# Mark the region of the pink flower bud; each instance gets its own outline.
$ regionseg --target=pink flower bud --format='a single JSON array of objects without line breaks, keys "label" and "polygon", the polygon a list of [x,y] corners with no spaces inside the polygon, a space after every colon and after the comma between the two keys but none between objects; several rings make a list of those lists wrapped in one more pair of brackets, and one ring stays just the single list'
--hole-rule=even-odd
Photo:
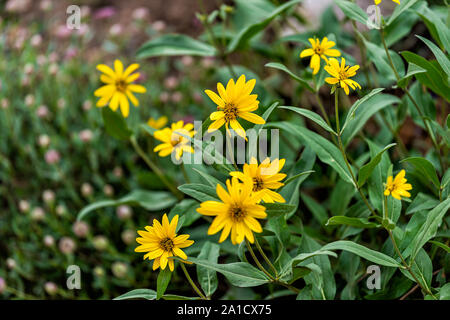
[{"label": "pink flower bud", "polygon": [[6,280],[5,282],[4,278],[0,277],[0,294],[2,294],[6,289]]},{"label": "pink flower bud", "polygon": [[115,177],[120,178],[123,176],[123,171],[121,167],[116,167],[113,169],[113,173]]},{"label": "pink flower bud", "polygon": [[62,253],[67,254],[72,254],[76,249],[76,245],[72,238],[66,237],[64,237],[60,239],[59,244],[59,249]]},{"label": "pink flower bud", "polygon": [[86,111],[90,110],[92,107],[92,102],[89,100],[87,100],[83,102],[83,110]]},{"label": "pink flower bud", "polygon": [[28,201],[24,200],[20,200],[19,203],[19,210],[23,213],[27,213],[30,209],[30,205]]},{"label": "pink flower bud", "polygon": [[45,159],[46,163],[51,165],[54,164],[58,163],[60,160],[60,156],[59,152],[53,149],[49,149],[45,154]]},{"label": "pink flower bud", "polygon": [[55,199],[55,193],[51,190],[44,190],[42,197],[44,202],[47,204],[51,204],[54,203]]},{"label": "pink flower bud", "polygon": [[9,105],[9,100],[7,98],[3,98],[1,101],[1,105],[2,109],[8,109],[10,104]]},{"label": "pink flower bud", "polygon": [[49,146],[51,141],[49,136],[45,134],[43,134],[38,137],[38,145],[41,147],[45,148]]},{"label": "pink flower bud", "polygon": [[114,190],[112,186],[108,184],[107,184],[103,187],[103,191],[106,196],[110,197],[114,194]]},{"label": "pink flower bud", "polygon": [[30,94],[27,94],[25,97],[25,105],[28,107],[30,107],[34,104],[35,100],[34,95]]},{"label": "pink flower bud", "polygon": [[169,101],[170,96],[168,92],[162,92],[159,97],[159,98],[161,102],[166,103]]},{"label": "pink flower bud", "polygon": [[143,7],[139,7],[134,10],[132,14],[133,19],[138,20],[143,20],[148,17],[149,13],[149,11],[147,8]]},{"label": "pink flower bud", "polygon": [[110,35],[114,37],[117,36],[118,36],[123,32],[123,28],[122,25],[118,24],[113,24],[109,30]]},{"label": "pink flower bud", "polygon": [[35,221],[42,221],[45,217],[45,211],[40,207],[35,207],[31,212],[31,219]]},{"label": "pink flower bud", "polygon": [[84,130],[83,130],[79,133],[79,137],[81,141],[86,142],[90,142],[92,140],[93,136],[92,130],[86,129]]},{"label": "pink flower bud", "polygon": [[75,235],[80,238],[84,238],[88,235],[89,231],[89,226],[86,222],[82,221],[76,221],[73,225],[72,229]]},{"label": "pink flower bud", "polygon": [[56,284],[52,282],[46,282],[44,286],[44,288],[47,293],[48,294],[52,296],[56,294],[58,290],[58,288]]},{"label": "pink flower bud", "polygon": [[117,215],[120,220],[125,220],[131,218],[132,214],[132,210],[130,206],[125,205],[121,205],[117,207],[116,212]]},{"label": "pink flower bud", "polygon": [[48,247],[52,247],[54,245],[55,241],[53,237],[54,236],[48,235],[47,234],[44,238],[44,245]]},{"label": "pink flower bud", "polygon": [[158,20],[159,21],[155,21],[152,25],[152,27],[155,31],[159,32],[163,31],[166,27],[166,25],[164,21]]},{"label": "pink flower bud", "polygon": [[178,86],[178,79],[174,76],[170,76],[164,80],[164,86],[168,89],[173,89]]},{"label": "pink flower bud", "polygon": [[36,34],[31,37],[30,42],[33,47],[39,47],[41,45],[42,41],[42,36],[40,34]]},{"label": "pink flower bud", "polygon": [[81,193],[84,197],[88,197],[92,195],[93,194],[93,190],[92,186],[88,183],[83,183],[81,187]]},{"label": "pink flower bud", "polygon": [[195,60],[191,57],[193,56],[183,56],[181,59],[182,64],[187,67],[192,65],[194,61]]},{"label": "pink flower bud", "polygon": [[177,91],[173,93],[171,97],[172,102],[177,103],[181,102],[183,98],[183,96],[181,92]]},{"label": "pink flower bud", "polygon": [[66,212],[67,214],[67,210],[65,206],[63,205],[59,205],[55,208],[57,209],[55,210],[58,216],[63,216]]},{"label": "pink flower bud", "polygon": [[133,243],[136,237],[136,234],[134,230],[131,230],[127,229],[129,230],[124,230],[121,235],[121,237],[124,243],[128,245],[129,244]]},{"label": "pink flower bud", "polygon": [[16,262],[15,260],[11,258],[7,258],[6,260],[6,264],[8,268],[12,270],[16,268]]},{"label": "pink flower bud", "polygon": [[48,118],[50,114],[48,107],[44,105],[42,105],[37,109],[36,114],[37,116],[42,119]]}]

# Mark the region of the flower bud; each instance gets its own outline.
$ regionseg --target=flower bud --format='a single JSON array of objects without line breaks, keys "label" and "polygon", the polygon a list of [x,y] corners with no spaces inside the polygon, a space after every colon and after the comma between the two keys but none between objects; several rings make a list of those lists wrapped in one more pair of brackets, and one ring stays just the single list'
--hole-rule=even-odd
[{"label": "flower bud", "polygon": [[66,100],[63,98],[59,98],[61,99],[58,99],[57,103],[57,107],[62,110],[63,109],[65,108],[66,104]]},{"label": "flower bud", "polygon": [[30,205],[28,201],[24,200],[20,200],[19,203],[19,210],[23,213],[27,213],[30,209]]},{"label": "flower bud", "polygon": [[60,160],[60,156],[59,152],[53,149],[49,150],[45,153],[45,159],[46,163],[51,164],[55,164],[59,162]]},{"label": "flower bud", "polygon": [[42,197],[44,202],[45,203],[49,205],[54,203],[55,199],[55,193],[51,190],[44,190]]},{"label": "flower bud", "polygon": [[114,194],[114,190],[112,186],[108,184],[106,184],[105,186],[104,184],[103,190],[104,194],[109,197],[113,196]]},{"label": "flower bud", "polygon": [[57,209],[55,210],[58,216],[63,216],[66,212],[67,214],[67,210],[65,206],[63,205],[59,205],[55,208]]},{"label": "flower bud", "polygon": [[8,109],[10,104],[8,99],[7,98],[3,98],[1,101],[1,105],[2,109]]},{"label": "flower bud", "polygon": [[94,237],[93,242],[94,248],[95,248],[100,251],[101,251],[105,250],[108,246],[108,240],[105,236],[101,235],[99,235]]},{"label": "flower bud", "polygon": [[91,141],[93,137],[93,134],[91,130],[87,129],[86,129],[79,132],[79,137],[81,141],[86,142],[86,143]]},{"label": "flower bud", "polygon": [[168,89],[173,89],[177,87],[179,82],[178,83],[178,79],[174,76],[170,76],[166,78],[164,82],[164,86]]},{"label": "flower bud", "polygon": [[181,59],[182,64],[187,67],[192,65],[194,61],[194,59],[190,56],[183,56]]},{"label": "flower bud", "polygon": [[72,254],[76,249],[76,245],[72,238],[66,237],[62,237],[59,242],[59,249],[62,253],[67,254]]},{"label": "flower bud", "polygon": [[120,220],[124,220],[129,219],[132,215],[132,210],[130,206],[125,205],[121,205],[117,207],[116,212],[117,215]]},{"label": "flower bud", "polygon": [[29,107],[30,107],[34,104],[35,100],[34,96],[31,94],[27,94],[25,97],[25,101],[24,101],[26,106]]},{"label": "flower bud", "polygon": [[86,222],[82,221],[76,221],[73,225],[72,229],[75,235],[80,238],[84,238],[88,235],[89,231],[89,226]]},{"label": "flower bud", "polygon": [[121,262],[114,262],[112,265],[112,273],[118,278],[123,278],[125,277],[128,270],[128,266],[125,263]]},{"label": "flower bud", "polygon": [[127,229],[129,230],[124,230],[121,235],[121,237],[124,243],[128,245],[134,242],[135,238],[136,238],[136,234],[134,230],[133,230]]},{"label": "flower bud", "polygon": [[49,146],[50,142],[50,138],[48,135],[44,134],[43,134],[38,137],[38,145],[43,148],[45,148]]},{"label": "flower bud", "polygon": [[40,34],[36,34],[31,37],[30,42],[33,47],[39,47],[41,45],[42,41],[42,36]]},{"label": "flower bud", "polygon": [[138,20],[143,20],[148,17],[149,13],[149,11],[147,8],[143,7],[139,7],[134,10],[132,14],[133,19]]},{"label": "flower bud", "polygon": [[93,271],[94,275],[98,277],[103,277],[105,275],[105,271],[102,267],[98,266],[96,266]]},{"label": "flower bud", "polygon": [[6,264],[8,268],[12,270],[16,268],[16,261],[12,258],[7,258],[6,260]]},{"label": "flower bud", "polygon": [[0,277],[0,294],[2,294],[6,289],[6,280],[5,282],[4,278]]},{"label": "flower bud", "polygon": [[113,24],[109,30],[110,35],[114,37],[117,36],[118,36],[123,32],[123,28],[122,25],[118,24]]},{"label": "flower bud", "polygon": [[40,207],[35,207],[31,212],[31,219],[35,221],[42,221],[45,217],[45,211]]},{"label": "flower bud", "polygon": [[123,171],[121,167],[116,167],[113,169],[113,173],[116,178],[121,178],[123,175]]},{"label": "flower bud", "polygon": [[52,296],[56,294],[58,290],[58,289],[57,285],[53,282],[46,282],[44,286],[44,288],[47,293],[48,294]]},{"label": "flower bud", "polygon": [[84,197],[88,197],[92,195],[93,194],[93,190],[92,186],[88,183],[83,183],[81,187],[81,193]]},{"label": "flower bud", "polygon": [[44,119],[48,118],[50,116],[50,112],[47,106],[43,105],[40,105],[36,111],[36,114],[39,118]]},{"label": "flower bud", "polygon": [[177,103],[181,102],[183,98],[183,96],[181,92],[177,91],[175,92],[171,95],[171,98],[172,102]]},{"label": "flower bud", "polygon": [[152,27],[155,31],[159,32],[163,31],[166,27],[166,25],[164,21],[158,20],[159,21],[155,21],[152,25]]},{"label": "flower bud", "polygon": [[54,236],[49,235],[45,235],[44,240],[44,245],[48,247],[52,247],[54,245],[55,241],[53,237]]}]

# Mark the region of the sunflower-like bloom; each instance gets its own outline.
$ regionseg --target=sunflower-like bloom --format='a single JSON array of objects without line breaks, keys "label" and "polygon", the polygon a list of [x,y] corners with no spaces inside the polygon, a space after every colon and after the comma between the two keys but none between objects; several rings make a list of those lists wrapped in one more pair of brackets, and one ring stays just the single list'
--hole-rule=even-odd
[{"label": "sunflower-like bloom", "polygon": [[407,191],[412,189],[412,185],[408,183],[407,182],[406,184],[407,180],[405,177],[405,170],[402,170],[396,175],[394,179],[393,176],[389,176],[385,185],[385,189],[384,194],[386,196],[392,195],[395,199],[401,200],[401,197],[408,197],[408,198],[412,195]]},{"label": "sunflower-like bloom", "polygon": [[189,139],[185,136],[188,136],[192,138],[195,134],[194,127],[192,123],[185,124],[182,120],[175,123],[172,123],[171,127],[167,127],[154,133],[154,137],[162,142],[163,142],[155,147],[153,151],[158,152],[160,157],[165,157],[169,155],[174,152],[177,160],[179,160],[184,152],[194,153],[194,149],[191,145]]},{"label": "sunflower-like bloom", "polygon": [[137,232],[141,237],[136,238],[136,242],[140,244],[135,250],[135,252],[146,252],[143,259],[153,260],[153,271],[160,267],[163,271],[168,264],[170,271],[174,271],[174,262],[172,257],[179,257],[184,260],[187,260],[187,255],[180,249],[191,246],[195,241],[187,239],[191,236],[185,234],[177,236],[176,231],[179,216],[175,215],[170,222],[166,214],[165,213],[162,219],[162,224],[154,218],[153,225],[145,227],[146,231],[137,230]]},{"label": "sunflower-like bloom", "polygon": [[139,64],[132,64],[124,70],[122,62],[116,59],[114,63],[114,70],[104,64],[97,65],[97,69],[103,73],[100,77],[100,80],[105,84],[94,92],[94,95],[100,98],[96,105],[98,107],[105,107],[109,102],[109,107],[115,112],[119,106],[123,116],[128,118],[129,112],[129,103],[128,98],[134,106],[139,106],[139,102],[132,92],[141,93],[146,93],[146,87],[132,83],[141,75],[138,73],[131,74],[139,67]]},{"label": "sunflower-like bloom", "polygon": [[359,64],[352,67],[345,65],[345,58],[342,58],[340,66],[338,60],[333,58],[329,60],[329,64],[323,68],[333,77],[328,77],[324,80],[328,83],[333,85],[338,83],[342,87],[347,95],[349,94],[349,87],[354,90],[357,88],[361,89],[361,87],[355,80],[348,79],[356,75],[356,72],[359,68]]},{"label": "sunflower-like bloom", "polygon": [[271,189],[275,190],[285,185],[280,181],[286,177],[287,174],[279,173],[285,164],[285,159],[277,160],[276,158],[272,163],[268,157],[258,166],[256,158],[252,158],[249,164],[244,164],[243,168],[243,172],[231,172],[230,175],[237,178],[242,181],[249,178],[253,181],[253,192],[261,192],[261,198],[264,202],[269,203],[279,202],[284,203],[285,199],[278,193],[271,190]]},{"label": "sunflower-like bloom", "polygon": [[341,56],[340,50],[334,49],[330,49],[335,46],[335,42],[329,41],[327,37],[324,37],[321,42],[316,38],[309,38],[308,40],[311,44],[312,47],[304,50],[301,52],[300,57],[301,58],[312,56],[310,62],[310,68],[313,69],[313,74],[318,74],[320,67],[320,60],[321,58],[328,62],[327,56],[332,57],[337,57]]},{"label": "sunflower-like bloom", "polygon": [[217,88],[219,95],[210,90],[205,90],[205,92],[213,102],[217,104],[217,111],[210,114],[210,119],[214,122],[209,126],[208,131],[209,132],[217,130],[225,124],[228,132],[230,126],[235,130],[238,135],[245,138],[245,131],[236,118],[240,118],[256,124],[265,124],[265,119],[251,112],[258,109],[259,103],[257,99],[257,95],[251,93],[256,83],[256,79],[252,79],[246,82],[245,75],[241,75],[235,84],[233,78],[228,81],[226,88],[220,83],[217,84]]},{"label": "sunflower-like bloom", "polygon": [[254,243],[254,237],[253,232],[262,233],[262,228],[257,219],[263,219],[267,217],[264,206],[258,204],[261,199],[259,193],[253,192],[253,182],[249,179],[244,179],[244,183],[240,183],[238,179],[233,177],[231,181],[227,179],[226,183],[228,191],[218,184],[216,190],[217,194],[221,201],[203,201],[197,210],[200,214],[210,216],[216,216],[208,230],[209,235],[215,234],[222,230],[219,243],[223,242],[231,232],[231,240],[233,244],[240,244],[246,237],[250,243]]},{"label": "sunflower-like bloom", "polygon": [[[383,1],[381,0],[374,0],[374,3],[377,5],[381,3]],[[391,0],[394,2],[400,5],[400,1],[398,0]]]},{"label": "sunflower-like bloom", "polygon": [[162,128],[167,124],[168,120],[169,119],[165,116],[161,116],[160,118],[156,119],[155,119],[151,117],[149,119],[147,122],[148,125],[154,129],[158,130]]}]

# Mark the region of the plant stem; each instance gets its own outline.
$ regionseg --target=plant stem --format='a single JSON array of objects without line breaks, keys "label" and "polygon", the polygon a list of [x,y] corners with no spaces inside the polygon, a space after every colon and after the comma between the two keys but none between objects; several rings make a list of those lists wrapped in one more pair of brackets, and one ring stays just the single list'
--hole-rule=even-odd
[{"label": "plant stem", "polygon": [[183,199],[183,196],[172,183],[169,182],[164,174],[159,167],[150,160],[145,153],[141,148],[137,142],[135,137],[134,135],[130,137],[130,141],[135,150],[144,161],[149,167],[160,179],[168,188],[179,200]]},{"label": "plant stem", "polygon": [[[421,118],[424,124],[425,129],[430,137],[435,148],[438,156],[442,171],[443,173],[446,169],[446,166],[443,161],[440,153],[440,149],[436,141],[436,139],[430,127],[430,126],[418,104],[413,97],[407,88],[401,88],[409,98],[415,107]],[[390,66],[393,71],[398,82],[401,79],[397,71],[390,54],[385,40],[383,25],[380,29],[380,34],[382,43]]]},{"label": "plant stem", "polygon": [[342,143],[340,127],[339,118],[339,110],[338,106],[339,102],[339,88],[336,88],[335,95],[335,111],[336,123],[338,138],[338,146],[341,153],[343,157],[347,167],[351,175],[352,180],[356,188],[359,193],[365,204],[374,216],[377,216],[377,214],[369,203],[367,199],[359,186],[350,164],[347,157],[345,150]]},{"label": "plant stem", "polygon": [[273,276],[268,272],[267,271],[262,265],[259,261],[254,252],[251,246],[251,245],[247,239],[245,239],[246,244],[249,251],[254,261],[260,270],[264,272],[270,279],[274,281],[275,280]]},{"label": "plant stem", "polygon": [[182,164],[180,164],[183,175],[186,183],[190,183],[190,181],[189,176],[188,176],[183,162],[180,163]]},{"label": "plant stem", "polygon": [[[228,133],[228,128],[225,136],[227,148],[228,151],[229,149],[231,160],[233,165],[236,170],[240,170],[239,169],[236,164],[235,161],[234,153],[234,149],[231,143],[231,134]],[[227,158],[227,152],[225,152],[225,158]]]},{"label": "plant stem", "polygon": [[209,300],[206,297],[196,285],[190,276],[183,262],[180,262],[181,267],[188,281],[194,290],[200,297],[200,298],[204,300]]},{"label": "plant stem", "polygon": [[276,278],[278,278],[278,273],[276,269],[269,259],[268,258],[261,247],[256,237],[255,238],[255,244],[262,257],[263,257],[266,262],[271,268],[274,272]]}]

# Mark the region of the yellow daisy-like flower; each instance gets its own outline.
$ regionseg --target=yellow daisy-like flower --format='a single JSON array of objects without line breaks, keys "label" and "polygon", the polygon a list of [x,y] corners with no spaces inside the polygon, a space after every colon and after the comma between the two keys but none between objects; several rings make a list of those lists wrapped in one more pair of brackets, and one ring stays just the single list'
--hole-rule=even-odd
[{"label": "yellow daisy-like flower", "polygon": [[[374,0],[374,3],[377,5],[381,3],[383,1],[381,0]],[[394,2],[400,5],[400,1],[398,0],[391,0]]]},{"label": "yellow daisy-like flower", "polygon": [[405,177],[405,170],[402,170],[396,175],[394,179],[393,176],[389,176],[385,185],[385,189],[384,194],[386,196],[392,195],[395,199],[401,200],[401,197],[408,197],[408,198],[412,195],[407,191],[412,189],[412,185],[408,183],[407,182],[406,184],[407,180]]},{"label": "yellow daisy-like flower", "polygon": [[149,119],[147,122],[148,125],[153,128],[157,130],[162,128],[167,124],[168,120],[169,119],[165,116],[161,116],[160,118],[156,119],[155,119],[151,117]]},{"label": "yellow daisy-like flower", "polygon": [[348,79],[356,75],[356,72],[359,68],[359,64],[352,67],[345,65],[345,58],[342,58],[340,66],[337,59],[331,58],[328,65],[323,68],[333,77],[328,77],[324,80],[328,83],[333,85],[338,83],[342,87],[347,95],[349,94],[349,87],[356,91],[356,87],[357,88],[361,89],[361,87],[355,80]]},{"label": "yellow daisy-like flower", "polygon": [[337,57],[341,56],[340,50],[335,49],[330,49],[335,46],[335,42],[331,41],[328,41],[327,37],[324,37],[321,42],[317,39],[310,38],[308,39],[311,44],[312,48],[309,48],[302,51],[300,55],[300,58],[311,56],[310,65],[311,69],[313,69],[313,74],[318,74],[320,67],[320,60],[321,58],[328,62],[327,56],[332,57]]},{"label": "yellow daisy-like flower", "polygon": [[169,155],[174,152],[177,160],[179,160],[184,152],[194,153],[194,149],[191,145],[189,139],[185,136],[188,136],[192,138],[195,134],[194,127],[192,123],[184,124],[183,120],[180,120],[169,127],[159,130],[154,133],[154,137],[159,140],[163,142],[154,148],[153,152],[159,152],[159,157],[165,157]]},{"label": "yellow daisy-like flower", "polygon": [[223,126],[225,124],[228,132],[230,126],[235,130],[238,135],[245,138],[245,131],[236,118],[241,118],[256,124],[265,124],[265,119],[251,112],[258,109],[259,103],[257,99],[257,95],[251,93],[256,83],[256,79],[252,79],[246,82],[245,75],[241,75],[235,84],[233,78],[228,81],[226,88],[220,83],[217,84],[218,95],[214,92],[210,90],[205,90],[205,92],[213,102],[217,104],[217,111],[210,114],[210,119],[214,122],[209,126],[208,131],[209,132],[216,130]]},{"label": "yellow daisy-like flower", "polygon": [[104,64],[97,65],[97,69],[103,73],[100,77],[100,80],[105,84],[94,92],[94,95],[100,98],[96,105],[98,107],[105,107],[109,102],[109,107],[115,112],[119,106],[123,116],[128,118],[129,112],[129,103],[128,98],[134,106],[139,106],[139,102],[133,93],[146,93],[146,87],[132,83],[139,77],[139,73],[132,74],[139,66],[139,64],[132,64],[124,70],[123,63],[119,60],[115,60],[114,65],[114,70]]},{"label": "yellow daisy-like flower", "polygon": [[141,237],[136,238],[136,242],[140,244],[135,250],[135,252],[148,252],[144,255],[144,259],[153,260],[153,271],[160,267],[163,271],[168,264],[170,271],[174,271],[174,262],[172,257],[179,257],[184,260],[187,260],[187,255],[180,249],[191,246],[195,241],[187,239],[191,236],[185,234],[177,236],[176,231],[179,216],[175,215],[171,221],[169,222],[167,215],[165,213],[162,219],[162,224],[154,218],[153,225],[145,227],[146,231],[137,230],[137,232]]},{"label": "yellow daisy-like flower", "polygon": [[238,179],[233,177],[231,181],[227,179],[226,183],[228,191],[218,184],[216,188],[217,194],[221,201],[203,201],[197,210],[200,214],[210,216],[216,216],[208,230],[209,235],[215,234],[222,230],[219,243],[223,242],[231,232],[231,240],[233,244],[240,244],[246,237],[250,243],[254,243],[254,237],[253,232],[262,233],[262,228],[257,219],[262,219],[267,217],[264,206],[258,204],[261,198],[259,193],[253,192],[253,182],[249,179],[244,179],[244,183],[240,183]]},{"label": "yellow daisy-like flower", "polygon": [[231,172],[230,175],[237,178],[242,181],[249,178],[253,181],[253,192],[261,192],[261,198],[264,202],[269,203],[279,202],[284,203],[285,199],[278,193],[271,190],[271,189],[275,190],[285,185],[280,181],[286,177],[287,174],[279,173],[285,163],[285,159],[277,160],[276,158],[272,163],[268,157],[258,166],[256,158],[252,158],[249,164],[244,164],[243,168],[243,172]]}]

